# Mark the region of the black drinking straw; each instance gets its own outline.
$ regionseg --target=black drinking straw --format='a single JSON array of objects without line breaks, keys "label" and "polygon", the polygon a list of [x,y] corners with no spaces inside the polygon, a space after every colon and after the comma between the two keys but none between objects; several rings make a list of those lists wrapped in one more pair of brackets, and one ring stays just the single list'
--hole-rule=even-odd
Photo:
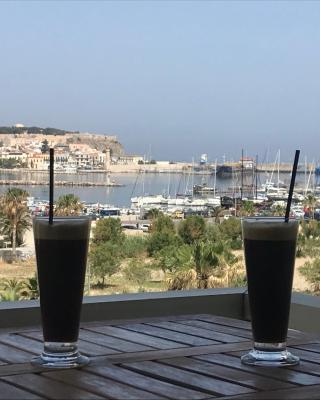
[{"label": "black drinking straw", "polygon": [[289,193],[287,201],[286,211],[285,216],[285,222],[287,222],[288,224],[292,199],[294,186],[295,182],[296,174],[298,163],[300,152],[300,150],[296,150],[295,155],[290,184]]},{"label": "black drinking straw", "polygon": [[49,224],[53,224],[53,206],[54,186],[54,149],[52,148],[50,148],[50,155],[49,174]]}]

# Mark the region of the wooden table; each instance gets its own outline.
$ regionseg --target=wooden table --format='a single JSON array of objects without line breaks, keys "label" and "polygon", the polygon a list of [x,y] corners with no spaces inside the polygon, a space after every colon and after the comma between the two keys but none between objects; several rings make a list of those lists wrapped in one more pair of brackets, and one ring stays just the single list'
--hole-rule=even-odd
[{"label": "wooden table", "polygon": [[91,357],[90,365],[80,370],[41,370],[29,364],[30,358],[42,351],[42,337],[40,329],[23,329],[13,332],[0,331],[0,399],[99,399],[103,398],[120,399],[207,399],[212,398],[235,399],[320,399],[320,341],[306,334],[290,330],[289,341],[291,350],[301,358],[301,364],[295,367],[278,369],[243,366],[240,362],[240,355],[252,347],[250,324],[243,321],[209,315],[190,315],[184,316],[148,319],[89,323],[82,327],[80,337],[80,348],[82,353]]}]

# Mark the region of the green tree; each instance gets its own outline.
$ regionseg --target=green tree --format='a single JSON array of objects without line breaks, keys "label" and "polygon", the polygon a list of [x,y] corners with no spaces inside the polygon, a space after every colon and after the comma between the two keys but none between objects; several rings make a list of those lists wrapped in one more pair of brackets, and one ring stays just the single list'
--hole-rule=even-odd
[{"label": "green tree", "polygon": [[55,215],[60,216],[73,216],[80,215],[83,208],[83,204],[80,202],[80,198],[79,197],[74,195],[75,194],[67,194],[59,197],[55,204]]},{"label": "green tree", "polygon": [[319,294],[320,292],[320,259],[319,257],[312,260],[314,261],[306,262],[301,268],[300,266],[299,271],[303,274],[306,279],[312,286],[313,291],[317,294]]},{"label": "green tree", "polygon": [[135,259],[132,259],[123,270],[123,273],[126,279],[131,282],[138,284],[140,288],[145,282],[151,278],[151,272],[149,267],[143,261]]},{"label": "green tree", "polygon": [[241,223],[240,219],[234,217],[228,218],[230,219],[225,220],[221,223],[219,227],[222,234],[225,239],[233,241],[236,240],[241,239]]},{"label": "green tree", "polygon": [[92,245],[89,253],[90,271],[93,276],[101,280],[102,286],[105,286],[105,278],[112,275],[118,271],[120,266],[121,261],[121,257],[120,255],[121,251],[118,245],[110,241]]},{"label": "green tree", "polygon": [[156,253],[157,264],[159,268],[161,268],[165,273],[169,272],[170,273],[175,273],[179,269],[188,269],[193,268],[194,265],[193,250],[191,246],[184,244],[176,245],[175,243],[163,248]]},{"label": "green tree", "polygon": [[191,268],[182,266],[176,269],[172,275],[168,280],[168,290],[178,290],[192,288],[203,288],[216,287],[231,286],[235,285],[239,286],[244,284],[245,275],[243,265],[239,263],[239,259],[232,252],[226,241],[213,242],[203,241],[199,241],[192,246],[193,250],[193,265]]},{"label": "green tree", "polygon": [[49,149],[49,144],[47,139],[46,139],[42,141],[41,151],[43,154],[48,153],[49,153],[50,147]]},{"label": "green tree", "polygon": [[146,237],[136,236],[126,236],[122,246],[121,245],[122,256],[126,258],[134,258],[139,256],[143,257],[144,255],[143,253],[146,251],[148,242]]},{"label": "green tree", "polygon": [[146,212],[145,217],[147,219],[155,220],[157,218],[162,215],[163,215],[163,212],[160,210],[156,208],[152,208]]},{"label": "green tree", "polygon": [[12,247],[12,253],[14,260],[16,257],[16,245],[21,243],[24,232],[31,227],[31,218],[30,213],[26,205],[26,201],[28,194],[26,191],[18,188],[9,188],[0,198],[0,230],[1,234],[6,235],[10,238]]},{"label": "green tree", "polygon": [[204,235],[204,240],[212,242],[220,241],[222,237],[222,232],[221,234],[220,226],[216,223],[208,223],[206,226],[205,237]]},{"label": "green tree", "polygon": [[220,223],[220,218],[223,217],[224,213],[225,213],[225,209],[221,207],[216,207],[212,210],[211,214],[214,219],[215,219],[215,223]]},{"label": "green tree", "polygon": [[159,231],[161,232],[154,232],[149,236],[148,241],[147,249],[150,256],[152,256],[163,249],[167,248],[167,247],[172,245],[174,246],[178,246],[183,243],[182,242],[181,238],[175,234],[171,232],[163,232]]},{"label": "green tree", "polygon": [[117,244],[122,244],[125,240],[125,234],[123,233],[123,229],[121,225],[121,220],[118,218],[109,217],[101,220],[97,221],[96,226],[93,230],[93,238],[92,242],[95,244],[99,244],[107,242],[111,242]]},{"label": "green tree", "polygon": [[217,247],[211,243],[205,242],[197,242],[194,247],[194,251],[195,269],[197,274],[196,278],[198,282],[198,287],[204,288],[208,288],[208,278],[213,274],[213,269],[219,267],[219,258],[216,253]]},{"label": "green tree", "polygon": [[151,231],[153,233],[157,232],[160,233],[166,233],[170,234],[171,233],[175,234],[175,228],[174,223],[170,217],[162,214],[163,215],[160,215],[153,221]]},{"label": "green tree", "polygon": [[184,220],[179,223],[178,231],[180,236],[186,244],[192,244],[201,239],[205,235],[206,229],[206,224],[204,218],[200,216],[194,215],[196,216],[189,216]]}]

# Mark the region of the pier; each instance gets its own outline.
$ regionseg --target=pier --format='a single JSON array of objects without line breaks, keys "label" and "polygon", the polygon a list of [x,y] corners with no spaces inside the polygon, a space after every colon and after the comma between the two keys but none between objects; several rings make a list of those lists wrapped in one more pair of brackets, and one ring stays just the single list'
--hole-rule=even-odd
[{"label": "pier", "polygon": [[[111,182],[81,182],[63,181],[59,181],[55,180],[55,186],[64,186],[91,187],[121,187],[125,185]],[[23,186],[33,186],[48,185],[48,181],[38,181],[16,180],[0,180],[0,185]]]}]

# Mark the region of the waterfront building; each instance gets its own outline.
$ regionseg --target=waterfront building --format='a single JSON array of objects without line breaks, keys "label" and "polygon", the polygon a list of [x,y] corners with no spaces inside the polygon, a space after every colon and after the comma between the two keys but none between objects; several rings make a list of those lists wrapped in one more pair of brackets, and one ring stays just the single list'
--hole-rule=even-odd
[{"label": "waterfront building", "polygon": [[21,151],[12,149],[7,149],[3,151],[0,151],[0,159],[6,160],[11,159],[19,160],[19,161],[23,162],[23,163],[27,161],[27,154]]},{"label": "waterfront building", "polygon": [[27,159],[27,164],[28,168],[35,170],[46,170],[48,169],[49,161],[49,154],[35,153],[29,153]]},{"label": "waterfront building", "polygon": [[143,162],[143,157],[138,155],[121,155],[121,156],[113,158],[112,159],[113,162],[120,165],[128,165],[133,164],[137,165],[140,163],[138,162]]}]

